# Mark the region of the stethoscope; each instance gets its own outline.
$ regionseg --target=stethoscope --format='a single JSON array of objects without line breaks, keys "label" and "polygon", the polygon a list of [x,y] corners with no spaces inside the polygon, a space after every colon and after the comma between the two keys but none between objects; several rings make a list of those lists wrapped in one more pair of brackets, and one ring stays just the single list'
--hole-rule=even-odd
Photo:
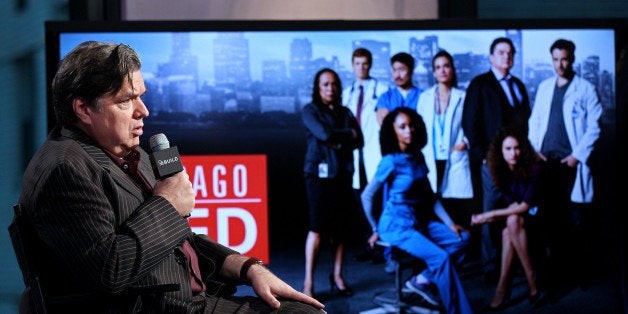
[{"label": "stethoscope", "polygon": [[[374,82],[373,92],[372,95],[372,99],[376,100],[377,98],[377,87],[378,81],[376,78],[372,78],[372,79]],[[349,96],[349,98],[347,102],[348,104],[352,103],[352,98],[354,94],[356,82],[354,81],[353,81]]]}]

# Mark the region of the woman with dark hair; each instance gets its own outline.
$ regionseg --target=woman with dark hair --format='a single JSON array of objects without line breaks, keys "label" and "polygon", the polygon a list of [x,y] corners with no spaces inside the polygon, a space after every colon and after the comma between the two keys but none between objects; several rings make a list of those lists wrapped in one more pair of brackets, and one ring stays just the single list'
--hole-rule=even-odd
[{"label": "woman with dark hair", "polygon": [[466,92],[456,87],[457,83],[456,72],[453,58],[447,51],[441,50],[432,58],[433,74],[437,84],[421,93],[417,106],[417,111],[426,123],[427,143],[422,150],[429,171],[428,176],[432,189],[436,193],[453,220],[469,228],[473,196],[468,149],[461,123]]},{"label": "woman with dark hair", "polygon": [[500,277],[492,300],[488,306],[488,310],[495,310],[502,309],[507,303],[509,296],[509,285],[511,266],[516,253],[522,266],[529,286],[529,295],[531,304],[537,302],[541,294],[536,285],[536,274],[530,258],[528,246],[528,235],[525,228],[530,223],[531,216],[536,214],[537,194],[537,181],[540,168],[538,158],[527,137],[521,133],[509,128],[503,128],[496,135],[492,141],[487,154],[487,165],[496,187],[503,194],[497,204],[498,208],[482,213],[473,215],[471,223],[475,225],[500,221],[505,223],[502,233],[502,245]]},{"label": "woman with dark hair", "polygon": [[334,261],[333,272],[328,276],[332,290],[337,290],[339,295],[349,297],[354,293],[345,283],[342,274],[342,268],[344,249],[344,242],[351,225],[351,215],[357,211],[357,205],[352,186],[353,168],[353,150],[363,146],[363,137],[356,119],[348,108],[342,105],[341,96],[341,83],[337,73],[326,67],[315,74],[312,95],[312,102],[302,109],[302,118],[306,128],[306,151],[304,169],[307,196],[309,207],[309,230],[305,247],[305,275],[303,291],[306,295],[314,296],[313,274],[322,236],[329,239],[334,249]]},{"label": "woman with dark hair", "polygon": [[[380,132],[380,141],[382,157],[375,176],[368,184],[361,196],[365,213],[373,229],[373,233],[369,240],[371,246],[379,238],[404,251],[424,261],[427,267],[424,271],[410,279],[406,284],[430,303],[437,304],[436,296],[431,290],[435,284],[447,313],[472,313],[471,308],[454,266],[464,258],[463,252],[469,241],[469,235],[462,228],[454,223],[434,195],[427,179],[427,170],[421,150],[427,141],[424,122],[413,108],[398,107],[384,118]],[[378,223],[375,222],[373,211],[373,196],[385,183],[388,184],[387,200]]]}]

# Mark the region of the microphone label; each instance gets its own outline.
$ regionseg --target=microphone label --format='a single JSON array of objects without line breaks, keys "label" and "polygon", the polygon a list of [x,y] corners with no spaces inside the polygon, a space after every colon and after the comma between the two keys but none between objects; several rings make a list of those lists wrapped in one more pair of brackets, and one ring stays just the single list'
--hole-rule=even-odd
[{"label": "microphone label", "polygon": [[180,161],[178,157],[172,157],[174,158],[170,158],[163,160],[156,160],[157,164],[160,166],[164,166],[168,164],[169,164]]},{"label": "microphone label", "polygon": [[153,152],[150,156],[151,162],[155,176],[158,180],[166,178],[179,172],[183,171],[183,166],[180,159],[178,150],[176,146]]}]

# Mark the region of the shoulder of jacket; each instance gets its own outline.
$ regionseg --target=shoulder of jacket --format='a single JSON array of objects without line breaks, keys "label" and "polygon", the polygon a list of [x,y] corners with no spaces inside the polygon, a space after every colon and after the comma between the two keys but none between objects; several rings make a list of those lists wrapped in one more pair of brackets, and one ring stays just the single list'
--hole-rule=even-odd
[{"label": "shoulder of jacket", "polygon": [[314,111],[318,111],[319,110],[319,106],[318,106],[314,103],[307,103],[309,104],[305,105],[303,109],[306,110]]},{"label": "shoulder of jacket", "polygon": [[477,78],[482,79],[494,79],[496,78],[494,74],[491,70],[488,71],[483,73],[477,76]]},{"label": "shoulder of jacket", "polygon": [[60,141],[47,141],[36,154],[37,158],[33,158],[34,163],[39,163],[38,167],[47,164],[46,168],[50,171],[55,171],[52,169],[66,169],[62,171],[69,169],[83,169],[108,168],[107,162],[111,159],[98,147],[81,143],[75,139],[67,139]]},{"label": "shoulder of jacket", "polygon": [[451,98],[453,99],[457,99],[460,101],[464,101],[464,100],[466,97],[466,91],[458,88],[452,88],[451,95],[452,95]]},{"label": "shoulder of jacket", "polygon": [[454,87],[451,89],[452,93],[452,94],[457,95],[465,95],[466,93],[466,91],[462,89],[457,87]]},{"label": "shoulder of jacket", "polygon": [[552,76],[552,77],[544,79],[539,85],[540,88],[548,85],[553,86],[553,85],[557,78],[556,76]]},{"label": "shoulder of jacket", "polygon": [[574,76],[572,83],[575,83],[579,85],[588,87],[589,88],[595,88],[595,87],[592,83],[585,79],[580,76],[576,75],[577,76]]},{"label": "shoulder of jacket", "polygon": [[493,73],[489,71],[490,72],[485,72],[477,75],[471,80],[469,85],[471,86],[472,85],[482,84],[487,81],[495,77],[491,74]]}]

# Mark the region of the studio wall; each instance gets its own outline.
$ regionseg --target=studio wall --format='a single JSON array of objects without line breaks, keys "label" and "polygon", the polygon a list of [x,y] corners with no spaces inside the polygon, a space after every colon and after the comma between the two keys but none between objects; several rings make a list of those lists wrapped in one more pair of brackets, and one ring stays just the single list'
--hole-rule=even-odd
[{"label": "studio wall", "polygon": [[382,20],[405,19],[438,19],[438,0],[319,0],[315,1],[293,0],[214,0],[210,1],[202,0],[173,1],[167,0],[122,0],[121,7],[123,20],[245,20],[304,20],[308,19],[343,20]]}]

